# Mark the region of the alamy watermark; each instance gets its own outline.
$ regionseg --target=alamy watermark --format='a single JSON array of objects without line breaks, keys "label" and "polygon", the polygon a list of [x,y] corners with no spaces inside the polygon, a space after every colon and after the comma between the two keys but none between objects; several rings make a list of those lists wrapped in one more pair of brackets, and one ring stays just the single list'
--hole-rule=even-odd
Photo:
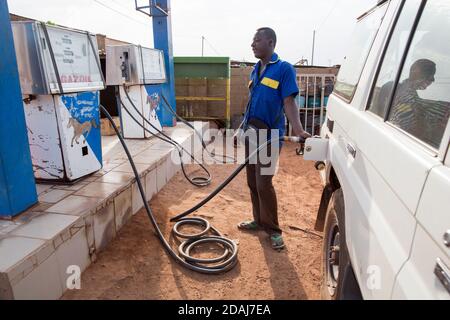
[{"label": "alamy watermark", "polygon": [[80,290],[81,288],[81,268],[77,265],[71,265],[67,267],[66,272],[69,275],[66,281],[66,285],[67,289],[72,290]]},{"label": "alamy watermark", "polygon": [[372,265],[367,268],[367,276],[366,285],[368,289],[372,291],[381,290],[382,282],[382,277],[381,268],[376,265]]}]

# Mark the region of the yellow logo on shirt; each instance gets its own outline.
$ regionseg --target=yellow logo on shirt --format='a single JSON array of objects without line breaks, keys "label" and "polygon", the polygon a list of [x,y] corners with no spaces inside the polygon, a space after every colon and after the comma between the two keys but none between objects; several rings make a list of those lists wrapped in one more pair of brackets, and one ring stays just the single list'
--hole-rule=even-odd
[{"label": "yellow logo on shirt", "polygon": [[274,80],[266,77],[264,77],[261,82],[264,85],[276,90],[279,86],[279,81]]}]

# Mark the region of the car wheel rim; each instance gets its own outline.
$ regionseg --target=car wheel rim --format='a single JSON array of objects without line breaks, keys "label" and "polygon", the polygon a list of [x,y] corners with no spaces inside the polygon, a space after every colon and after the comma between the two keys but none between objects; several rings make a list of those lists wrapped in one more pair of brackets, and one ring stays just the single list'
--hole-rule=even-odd
[{"label": "car wheel rim", "polygon": [[331,296],[335,295],[339,277],[339,261],[340,239],[340,234],[339,229],[337,225],[332,227],[334,228],[330,228],[329,238],[327,249],[327,259],[326,263],[327,267],[327,284],[328,290]]}]

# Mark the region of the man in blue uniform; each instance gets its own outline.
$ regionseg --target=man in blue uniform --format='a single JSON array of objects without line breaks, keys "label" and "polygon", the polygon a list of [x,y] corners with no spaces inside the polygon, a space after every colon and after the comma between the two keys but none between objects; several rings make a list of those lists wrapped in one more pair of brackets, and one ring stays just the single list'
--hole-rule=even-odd
[{"label": "man in blue uniform", "polygon": [[[287,62],[280,60],[275,51],[277,40],[276,33],[270,28],[260,28],[254,36],[252,47],[255,57],[260,60],[255,67],[251,75],[251,80],[249,85],[250,93],[250,98],[245,117],[245,125],[247,129],[251,126],[257,129],[278,130],[279,137],[283,137],[285,133],[285,116],[290,120],[294,136],[305,138],[311,137],[304,130],[301,123],[298,108],[294,99],[299,93],[296,78],[296,72],[293,66]],[[276,194],[272,181],[274,174],[263,174],[266,165],[261,163],[258,156],[256,163],[247,165],[247,182],[250,189],[253,211],[253,220],[240,223],[238,227],[243,230],[252,231],[262,229],[269,234],[272,247],[277,250],[285,247],[282,236],[282,231],[279,226]],[[271,151],[269,146],[267,155],[271,156]],[[278,151],[273,159],[277,161]],[[247,155],[250,146],[246,145]],[[271,139],[270,132],[267,137]]]}]

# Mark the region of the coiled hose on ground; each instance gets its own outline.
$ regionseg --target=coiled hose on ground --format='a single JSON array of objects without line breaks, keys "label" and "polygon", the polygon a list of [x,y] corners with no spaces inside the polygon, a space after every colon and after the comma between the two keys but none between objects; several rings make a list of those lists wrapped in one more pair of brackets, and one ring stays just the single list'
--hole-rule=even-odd
[{"label": "coiled hose on ground", "polygon": [[[173,228],[172,233],[179,239],[184,239],[178,247],[178,251],[179,255],[174,251],[163,235],[148,203],[145,194],[137,169],[124,139],[109,113],[104,106],[100,105],[101,110],[111,124],[124,149],[135,176],[137,185],[143,201],[145,209],[158,237],[167,253],[178,263],[182,266],[193,271],[205,274],[221,274],[229,271],[234,268],[238,261],[238,245],[232,240],[226,238],[206,220],[201,218],[185,218],[199,209],[214,198],[219,193],[247,166],[250,160],[258,153],[273,142],[270,140],[262,144],[245,159],[244,163],[239,166],[231,175],[206,198],[194,207],[172,218],[170,221],[176,223]],[[191,253],[195,247],[207,243],[212,243],[221,245],[225,252],[219,257],[207,259],[194,258]],[[185,225],[193,225],[203,227],[202,231],[196,234],[185,234],[180,231],[180,227]],[[157,137],[162,140],[185,149],[169,137],[161,132],[167,138]],[[119,96],[120,102],[128,114],[132,117],[134,121],[138,122],[125,107]],[[149,123],[157,132],[161,131]],[[181,157],[181,151],[178,149]],[[142,126],[145,130],[149,130]]]},{"label": "coiled hose on ground", "polygon": [[[179,255],[174,251],[163,235],[161,231],[146,198],[145,193],[137,170],[135,164],[124,139],[109,113],[104,106],[100,105],[101,110],[111,124],[124,149],[135,176],[137,185],[143,201],[145,209],[158,237],[167,253],[178,263],[182,266],[193,271],[205,274],[220,274],[230,271],[237,263],[238,246],[235,242],[222,236],[219,231],[212,227],[207,220],[199,218],[177,219],[177,224],[173,227],[173,232],[178,238],[185,239],[179,246]],[[221,245],[224,249],[224,254],[219,257],[211,259],[201,259],[193,257],[191,254],[195,247],[205,243],[213,243]],[[203,227],[203,231],[198,234],[191,235],[180,233],[179,228],[185,224],[195,225]]]}]

